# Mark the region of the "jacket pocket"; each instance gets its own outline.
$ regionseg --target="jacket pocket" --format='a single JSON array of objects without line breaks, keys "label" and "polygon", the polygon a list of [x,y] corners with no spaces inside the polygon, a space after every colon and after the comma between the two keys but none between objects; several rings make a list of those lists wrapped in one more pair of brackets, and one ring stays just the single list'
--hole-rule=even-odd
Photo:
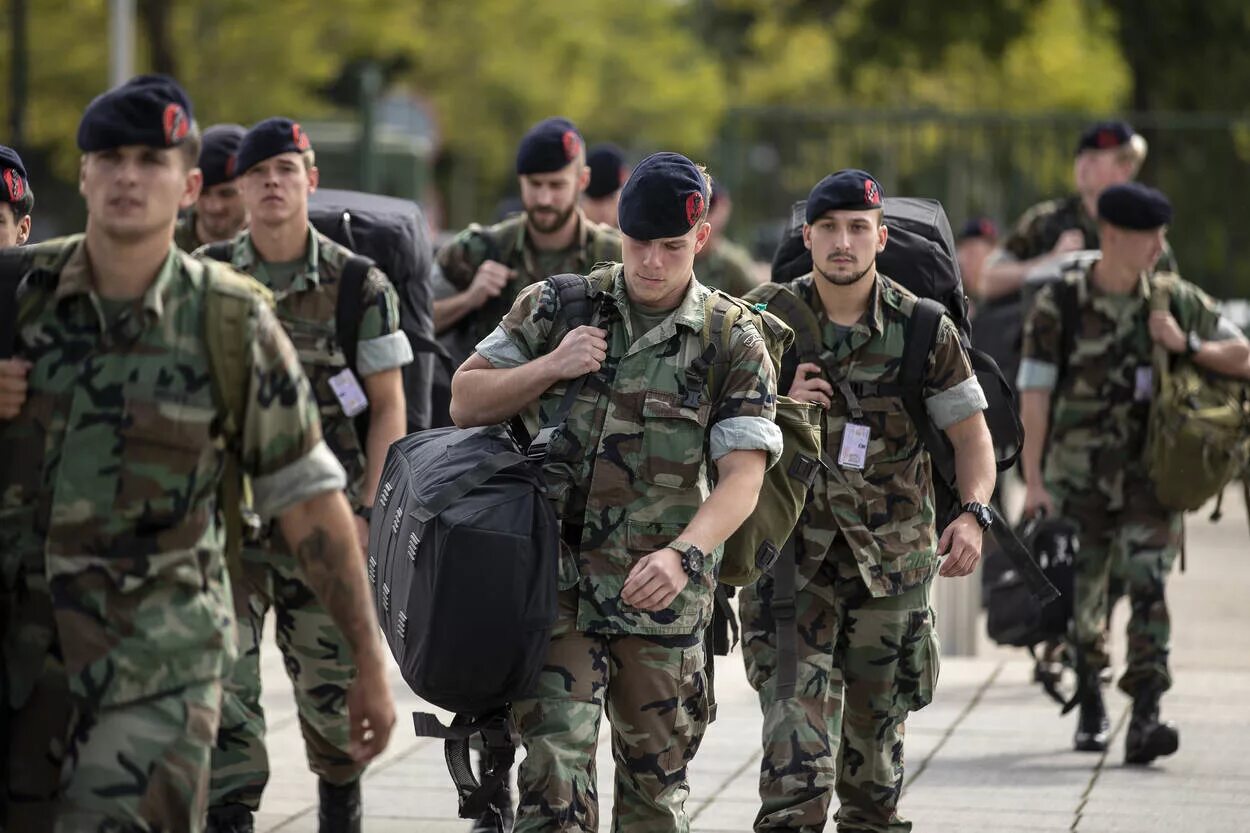
[{"label": "jacket pocket", "polygon": [[697,408],[682,407],[679,395],[650,389],[645,395],[643,407],[643,434],[641,476],[645,482],[659,486],[683,489],[693,488],[699,481],[704,463],[704,442],[711,405],[703,401]]}]

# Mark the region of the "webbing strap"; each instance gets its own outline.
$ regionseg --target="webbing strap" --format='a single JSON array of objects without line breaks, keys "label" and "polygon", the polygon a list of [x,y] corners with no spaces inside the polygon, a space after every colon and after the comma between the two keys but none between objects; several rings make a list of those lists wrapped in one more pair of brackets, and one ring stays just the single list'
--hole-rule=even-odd
[{"label": "webbing strap", "polygon": [[357,369],[357,359],[359,336],[359,328],[363,305],[362,293],[369,271],[375,264],[372,260],[364,256],[353,254],[346,262],[340,275],[335,314],[336,340],[345,357],[346,365],[359,377]]},{"label": "webbing strap", "polygon": [[[445,739],[444,753],[449,772],[458,793],[459,815],[463,818],[477,818],[488,812],[499,813],[492,800],[506,786],[515,755],[515,748],[512,743],[507,709],[478,717],[457,714],[449,726],[443,726],[432,713],[413,713],[416,736]],[[481,734],[485,748],[484,759],[490,761],[490,768],[484,772],[480,783],[474,775],[469,758],[469,739],[476,734]]]},{"label": "webbing strap", "polygon": [[777,661],[774,688],[774,702],[793,698],[796,689],[798,672],[796,602],[797,571],[796,548],[793,535],[784,546],[772,572],[773,582],[773,594],[770,607],[775,627],[777,646]]},{"label": "webbing strap", "polygon": [[423,523],[427,523],[447,509],[453,504],[497,474],[505,469],[527,463],[529,458],[512,451],[501,451],[480,461],[471,469],[463,473],[427,502],[412,511],[412,517]]}]

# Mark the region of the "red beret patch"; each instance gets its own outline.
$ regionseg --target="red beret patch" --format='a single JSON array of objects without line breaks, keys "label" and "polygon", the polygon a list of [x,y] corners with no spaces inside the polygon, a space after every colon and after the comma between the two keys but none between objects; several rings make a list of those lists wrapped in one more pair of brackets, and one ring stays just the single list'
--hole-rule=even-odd
[{"label": "red beret patch", "polygon": [[236,171],[238,155],[236,154],[232,154],[228,156],[225,165],[225,174],[227,179],[233,179],[236,175]]},{"label": "red beret patch", "polygon": [[704,210],[704,198],[701,192],[696,191],[689,194],[686,199],[685,207],[687,222],[689,226],[693,226],[700,218],[703,214]]},{"label": "red beret patch", "polygon": [[293,139],[298,150],[301,152],[309,150],[311,146],[310,141],[306,133],[298,123],[292,123],[292,131]]},{"label": "red beret patch", "polygon": [[15,203],[21,200],[25,194],[25,184],[22,177],[15,168],[4,169],[3,180],[6,186],[9,201]]},{"label": "red beret patch", "polygon": [[622,165],[619,171],[619,184],[622,188],[628,180],[630,173],[629,167]]},{"label": "red beret patch", "polygon": [[869,179],[864,182],[865,202],[870,205],[880,205],[881,201],[880,191],[877,183],[873,179]]},{"label": "red beret patch", "polygon": [[1096,143],[1098,148],[1103,149],[1117,148],[1120,144],[1119,138],[1115,132],[1111,130],[1100,130],[1097,136]]},{"label": "red beret patch", "polygon": [[562,136],[563,147],[566,158],[570,161],[576,158],[577,154],[580,149],[580,139],[575,131],[570,130],[564,132]]},{"label": "red beret patch", "polygon": [[182,141],[188,134],[190,126],[185,110],[178,103],[168,103],[163,112],[162,124],[166,146],[172,146]]}]

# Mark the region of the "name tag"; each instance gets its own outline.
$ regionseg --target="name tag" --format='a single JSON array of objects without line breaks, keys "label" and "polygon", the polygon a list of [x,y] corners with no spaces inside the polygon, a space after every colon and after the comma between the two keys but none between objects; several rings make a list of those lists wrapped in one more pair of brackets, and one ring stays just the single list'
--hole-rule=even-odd
[{"label": "name tag", "polygon": [[1151,401],[1153,394],[1153,366],[1145,365],[1136,368],[1134,395],[1134,402],[1142,402]]},{"label": "name tag", "polygon": [[353,417],[363,412],[368,406],[368,400],[362,388],[350,368],[344,368],[341,372],[330,378],[329,383],[346,417]]},{"label": "name tag", "polygon": [[841,446],[837,462],[841,468],[861,471],[865,468],[870,432],[869,426],[852,423],[848,423],[844,429]]}]

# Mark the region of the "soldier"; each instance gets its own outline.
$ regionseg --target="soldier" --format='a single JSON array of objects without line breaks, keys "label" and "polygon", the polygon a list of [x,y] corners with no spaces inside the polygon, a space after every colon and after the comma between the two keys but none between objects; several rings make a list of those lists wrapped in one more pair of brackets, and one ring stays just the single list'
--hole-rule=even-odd
[{"label": "soldier", "polygon": [[[368,549],[368,519],[388,447],[405,433],[405,405],[400,368],[413,360],[410,344],[399,328],[397,293],[381,271],[371,266],[359,287],[355,367],[349,366],[335,329],[337,307],[349,301],[340,295],[352,253],[313,229],[308,217],[308,198],[319,182],[314,152],[305,130],[287,118],[269,118],[250,128],[238,150],[239,185],[250,219],[249,227],[229,242],[229,260],[235,268],[253,276],[274,293],[277,316],[294,343],[313,390],[328,446],[347,472],[346,496],[353,508],[360,547]],[[310,767],[320,777],[321,832],[359,830],[361,813],[360,778],[364,766],[349,754],[350,733],[343,695],[353,680],[350,647],[309,587],[302,567],[280,537],[264,534],[243,553],[243,577],[233,587],[239,619],[239,658],[226,685],[222,722],[213,762],[210,820],[221,831],[249,830],[269,774],[260,697],[260,641],[265,613],[274,607],[278,642],[294,689]],[[367,407],[368,437],[359,435],[353,418]]]},{"label": "soldier", "polygon": [[[583,141],[575,126],[564,118],[550,118],[535,125],[523,138],[518,149],[516,167],[524,212],[489,227],[471,225],[439,252],[438,261],[445,278],[457,292],[434,303],[435,330],[441,334],[456,326],[463,333],[466,348],[491,333],[523,287],[557,273],[586,273],[597,263],[619,260],[621,240],[614,230],[588,220],[577,203],[589,180]],[[456,357],[459,362],[468,356],[463,348]]]},{"label": "soldier", "polygon": [[701,283],[711,288],[719,289],[731,295],[741,297],[759,284],[754,261],[745,249],[724,236],[732,211],[732,201],[727,187],[721,181],[714,181],[708,219],[712,227],[712,234],[707,245],[696,260],[695,269]]},{"label": "soldier", "polygon": [[[212,748],[220,713],[223,678],[235,652],[230,592],[224,575],[222,522],[217,497],[227,454],[251,477],[257,512],[276,517],[315,588],[351,644],[359,673],[347,696],[352,717],[353,757],[363,762],[384,749],[395,718],[362,557],[342,489],[344,474],[323,441],[312,395],[295,353],[255,283],[217,263],[210,269],[172,245],[177,212],[193,203],[199,189],[198,134],[186,94],[166,76],[141,76],[93,100],[79,125],[80,187],[88,208],[86,233],[29,247],[25,256],[34,268],[19,291],[15,359],[0,361],[0,569],[8,629],[3,653],[15,710],[6,757],[9,831],[203,831]],[[212,328],[236,329],[235,350],[221,350]],[[226,393],[225,379],[245,380],[247,389]]]},{"label": "soldier", "polygon": [[[1140,170],[1147,156],[1147,141],[1125,121],[1105,121],[1090,125],[1081,135],[1077,145],[1073,171],[1076,193],[1063,198],[1039,203],[1024,213],[1002,245],[985,263],[982,290],[986,301],[1017,293],[1022,289],[1027,275],[1035,268],[1073,251],[1098,248],[1097,200],[1105,188],[1132,180]],[[1175,268],[1170,258],[1162,264],[1167,268]]]},{"label": "soldier", "polygon": [[[820,322],[821,365],[785,356],[782,386],[794,398],[822,405],[831,467],[817,479],[793,537],[793,563],[780,562],[740,597],[744,652],[749,680],[759,693],[764,720],[758,831],[823,831],[835,788],[841,805],[836,816],[839,831],[910,831],[896,811],[903,780],[903,740],[906,715],[930,703],[938,677],[939,649],[929,597],[934,576],[966,576],[978,563],[995,471],[991,439],[982,414],[986,401],[949,317],[943,316],[927,362],[923,394],[928,417],[952,440],[963,510],[937,538],[930,462],[917,430],[897,394],[886,392],[897,377],[916,297],[876,270],[876,257],[886,244],[881,187],[869,173],[846,169],[822,179],[807,200],[803,242],[812,252],[813,272],[782,286],[801,304],[809,305]],[[778,689],[784,658],[773,602],[787,596],[776,576],[787,568],[795,575],[790,640],[797,653],[793,694]],[[768,305],[785,320],[783,304]]]},{"label": "soldier", "polygon": [[0,203],[7,204],[7,209],[0,209],[0,249],[24,244],[29,237],[34,200],[25,168],[19,155],[11,148],[0,145]]},{"label": "soldier", "polygon": [[[1071,270],[1060,283],[1042,288],[1026,324],[1019,379],[1025,443],[1021,459],[1026,484],[1025,513],[1058,514],[1077,523],[1081,545],[1076,564],[1074,631],[1080,700],[1074,747],[1082,751],[1105,751],[1109,726],[1097,677],[1098,669],[1108,664],[1104,629],[1108,580],[1114,559],[1124,564],[1130,607],[1127,666],[1118,686],[1133,699],[1132,717],[1126,739],[1126,763],[1144,764],[1178,749],[1179,735],[1174,726],[1159,721],[1159,697],[1172,685],[1169,664],[1170,621],[1165,601],[1165,583],[1183,539],[1182,514],[1163,509],[1146,474],[1143,451],[1154,384],[1151,361],[1152,342],[1163,345],[1169,352],[1187,354],[1196,364],[1217,373],[1250,377],[1250,345],[1233,324],[1220,316],[1214,302],[1199,289],[1171,273],[1150,274],[1161,253],[1172,209],[1164,194],[1136,183],[1107,188],[1097,201],[1101,258],[1088,268]],[[1149,310],[1150,294],[1167,290],[1173,313]],[[1073,299],[1068,317],[1061,314],[1065,292]]]},{"label": "soldier", "polygon": [[175,243],[189,254],[205,244],[232,239],[247,223],[247,214],[236,180],[236,156],[246,128],[235,124],[218,124],[204,130],[198,165],[203,175],[203,187],[195,205],[180,218],[175,234]]},{"label": "soldier", "polygon": [[621,187],[627,181],[630,171],[626,163],[624,154],[619,147],[610,143],[602,143],[591,148],[587,156],[587,165],[590,170],[588,185],[583,193],[581,204],[584,214],[589,220],[616,229],[618,220],[617,204]]},{"label": "soldier", "polygon": [[[701,285],[693,276],[693,260],[711,233],[705,217],[709,183],[701,169],[679,154],[659,152],[640,162],[622,190],[618,213],[624,240],[624,263],[604,265],[587,278],[602,300],[597,322],[571,330],[554,348],[548,344],[559,298],[548,283],[526,288],[495,332],[481,342],[453,379],[452,414],[459,425],[490,425],[522,410],[530,427],[552,416],[572,381],[590,373],[565,422],[570,441],[547,467],[562,524],[560,611],[545,667],[532,696],[513,703],[514,722],[528,753],[518,773],[521,796],[515,831],[599,830],[594,753],[604,708],[612,725],[616,779],[614,831],[686,831],[687,764],[694,756],[707,721],[702,635],[711,612],[721,544],[753,510],[766,468],[781,452],[781,434],[775,423],[775,376],[760,333],[745,318],[717,343],[727,343],[716,386],[688,380],[705,348],[702,333],[705,317],[733,302]],[[708,476],[714,463],[718,475],[713,488]]]}]

